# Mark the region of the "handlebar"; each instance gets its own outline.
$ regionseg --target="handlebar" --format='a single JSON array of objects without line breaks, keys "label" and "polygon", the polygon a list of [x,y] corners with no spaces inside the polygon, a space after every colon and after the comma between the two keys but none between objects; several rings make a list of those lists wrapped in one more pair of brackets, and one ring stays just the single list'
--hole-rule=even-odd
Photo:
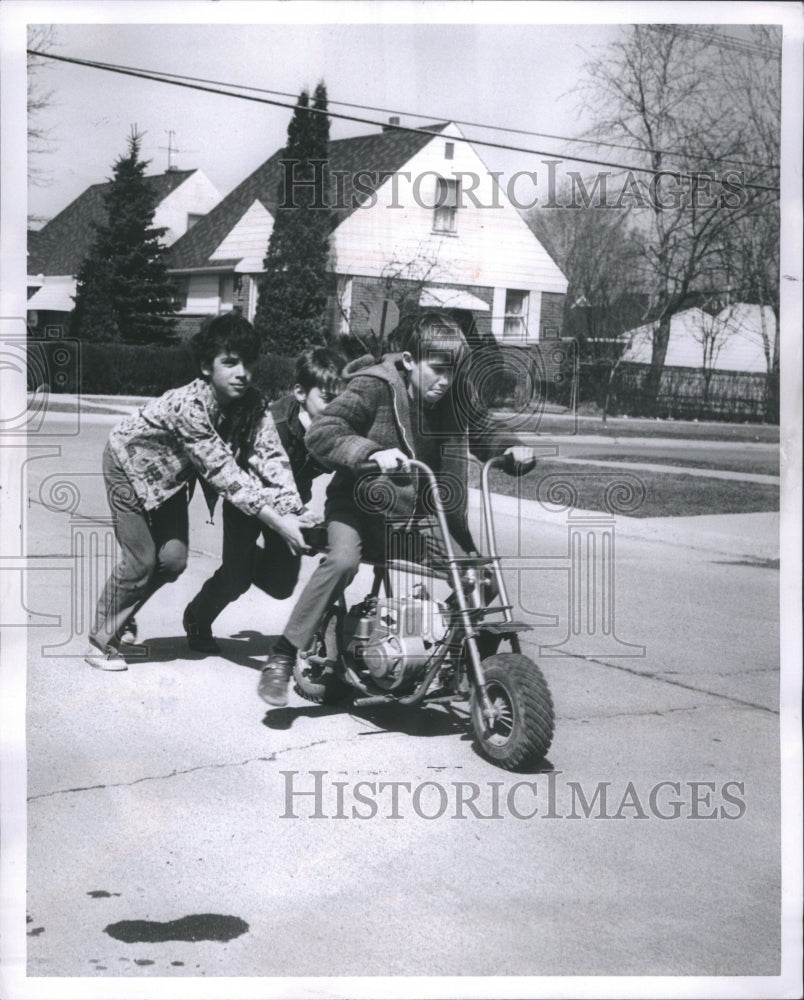
[{"label": "handlebar", "polygon": [[[510,475],[524,475],[531,471],[536,465],[536,458],[524,463],[516,463],[511,454],[504,454],[488,460],[483,465],[484,469],[497,468],[501,469]],[[355,467],[354,471],[356,475],[381,474],[378,465],[372,459],[368,459]],[[434,472],[427,464],[414,459],[409,459],[409,469],[417,469],[429,476],[433,476]],[[382,474],[386,475],[408,475],[408,471],[400,468]]]}]

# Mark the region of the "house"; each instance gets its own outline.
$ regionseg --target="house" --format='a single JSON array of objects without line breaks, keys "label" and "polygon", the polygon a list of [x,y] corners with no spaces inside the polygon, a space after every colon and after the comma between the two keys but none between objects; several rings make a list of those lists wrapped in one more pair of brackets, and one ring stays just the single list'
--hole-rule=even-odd
[{"label": "house", "polygon": [[[105,194],[109,191],[111,181],[91,186],[39,230],[28,232],[28,326],[34,335],[44,337],[59,337],[66,333],[76,291],[76,276],[91,247],[95,234],[95,225],[106,222]],[[157,228],[165,227],[164,244],[170,246],[220,201],[220,193],[202,171],[170,169],[165,173],[146,178],[152,190],[156,207],[153,224]]]},{"label": "house", "polygon": [[[696,306],[679,312],[671,318],[670,333],[665,361],[665,368],[707,369],[716,371],[767,374],[769,367],[767,352],[772,356],[777,334],[775,317],[771,307],[739,303],[724,306],[720,311],[710,311]],[[648,323],[621,336],[626,346],[622,361],[646,364],[650,364],[653,326]]]},{"label": "house", "polygon": [[[333,335],[362,334],[375,323],[390,283],[416,296],[418,306],[450,309],[502,343],[526,347],[559,336],[567,280],[516,209],[499,175],[492,175],[454,122],[408,130],[395,119],[376,134],[332,141],[328,148],[329,186],[322,196],[331,213],[330,262],[330,331]],[[250,320],[255,315],[258,285],[278,203],[280,185],[294,187],[280,149],[239,185],[172,246],[167,267],[181,291],[180,334],[190,335],[201,317],[239,307]]]}]

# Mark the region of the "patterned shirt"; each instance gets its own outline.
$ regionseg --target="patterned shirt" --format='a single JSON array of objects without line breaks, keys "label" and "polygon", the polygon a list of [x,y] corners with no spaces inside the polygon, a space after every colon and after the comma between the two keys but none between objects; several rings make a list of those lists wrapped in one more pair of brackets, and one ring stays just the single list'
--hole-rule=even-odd
[{"label": "patterned shirt", "polygon": [[212,389],[203,379],[169,391],[149,402],[135,415],[125,419],[111,431],[109,445],[129,479],[145,511],[157,508],[199,475],[220,495],[247,514],[255,515],[265,506],[270,506],[280,515],[299,512],[303,507],[295,485],[289,462],[269,411],[262,419],[246,469],[239,467],[231,450],[220,435],[223,414]]}]

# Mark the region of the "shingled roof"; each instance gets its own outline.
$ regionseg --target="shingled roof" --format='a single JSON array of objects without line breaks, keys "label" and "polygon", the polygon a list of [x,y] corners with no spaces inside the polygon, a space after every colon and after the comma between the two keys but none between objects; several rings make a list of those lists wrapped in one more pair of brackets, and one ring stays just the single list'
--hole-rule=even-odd
[{"label": "shingled roof", "polygon": [[[73,275],[77,274],[90,249],[95,236],[95,224],[103,225],[108,220],[104,198],[111,186],[111,182],[92,185],[36,233],[29,233],[28,274]],[[154,207],[193,174],[196,170],[172,171],[145,178],[153,193]]]},{"label": "shingled roof", "polygon": [[[449,123],[442,123],[434,126],[427,125],[425,130],[404,131],[391,128],[380,133],[333,141],[328,144],[328,160],[331,173],[344,172],[337,180],[331,178],[329,205],[341,204],[348,207],[334,209],[332,213],[332,229],[336,228],[386,180],[432,140],[432,132],[441,132]],[[171,246],[167,260],[170,270],[189,270],[209,266],[210,256],[254,202],[259,201],[271,215],[275,215],[279,182],[282,176],[281,161],[286,152],[282,148],[259,167]],[[353,186],[354,175],[365,170],[359,193]]]}]

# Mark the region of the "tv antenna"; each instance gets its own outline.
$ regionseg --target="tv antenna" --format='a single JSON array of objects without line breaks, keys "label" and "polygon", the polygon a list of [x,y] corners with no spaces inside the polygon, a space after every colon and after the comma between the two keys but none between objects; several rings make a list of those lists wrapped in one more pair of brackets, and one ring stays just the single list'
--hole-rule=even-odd
[{"label": "tv antenna", "polygon": [[166,150],[168,154],[167,171],[169,172],[178,169],[173,163],[173,155],[183,153],[194,153],[198,150],[182,150],[174,145],[175,134],[175,130],[164,130],[168,136],[168,145],[157,147],[159,149]]}]

